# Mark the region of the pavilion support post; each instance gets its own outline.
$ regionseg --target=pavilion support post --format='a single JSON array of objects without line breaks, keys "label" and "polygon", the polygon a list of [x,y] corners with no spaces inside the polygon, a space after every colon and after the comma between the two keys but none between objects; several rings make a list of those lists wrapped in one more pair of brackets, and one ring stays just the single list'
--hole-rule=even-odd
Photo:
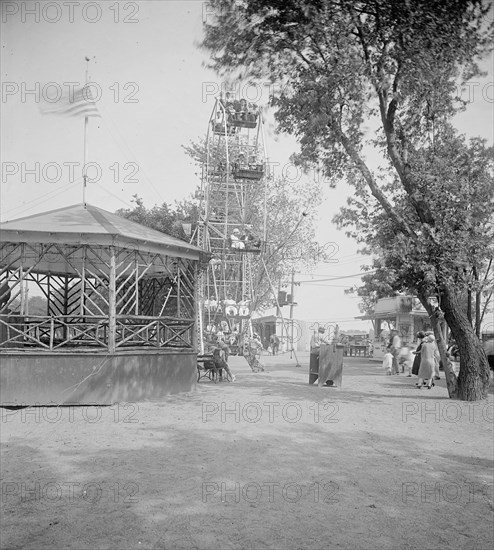
[{"label": "pavilion support post", "polygon": [[115,247],[111,246],[110,249],[110,261],[109,284],[109,323],[108,346],[108,350],[110,353],[114,353],[116,349],[116,260]]},{"label": "pavilion support post", "polygon": [[176,312],[178,317],[182,316],[181,315],[181,301],[182,297],[181,288],[181,267],[177,265],[177,307]]},{"label": "pavilion support post", "polygon": [[194,262],[193,281],[193,288],[192,288],[194,299],[194,318],[195,322],[193,326],[192,335],[192,347],[194,351],[204,354],[203,331],[202,323],[203,315],[201,308],[198,279],[199,275],[198,262]]},{"label": "pavilion support post", "polygon": [[25,245],[26,244],[22,243],[21,248],[21,259],[19,272],[18,277],[19,277],[20,291],[20,311],[21,315],[25,315],[25,310],[26,306],[25,301],[25,292],[24,277],[23,275],[24,271],[25,249]]},{"label": "pavilion support post", "polygon": [[49,348],[51,352],[53,350],[54,340],[54,319],[53,316],[50,320],[50,331]]},{"label": "pavilion support post", "polygon": [[139,263],[137,255],[137,252],[134,252],[135,260],[135,293],[135,315],[139,315]]},{"label": "pavilion support post", "polygon": [[85,303],[86,281],[86,273],[85,269],[86,265],[86,248],[88,247],[84,246],[82,252],[83,256],[82,257],[81,278],[80,289],[80,315],[84,317],[85,309]]},{"label": "pavilion support post", "polygon": [[[63,304],[62,315],[66,317],[63,318],[66,320],[69,313],[69,278],[67,274],[61,278],[62,280],[62,294]],[[63,339],[66,340],[69,336],[69,328],[64,322],[63,329]]]}]

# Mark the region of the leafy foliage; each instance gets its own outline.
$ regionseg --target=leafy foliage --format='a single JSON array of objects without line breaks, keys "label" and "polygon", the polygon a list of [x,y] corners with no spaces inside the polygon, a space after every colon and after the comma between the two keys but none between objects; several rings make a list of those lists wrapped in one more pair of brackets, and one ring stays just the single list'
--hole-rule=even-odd
[{"label": "leafy foliage", "polygon": [[183,224],[189,224],[196,225],[198,218],[198,213],[197,206],[193,199],[186,199],[175,204],[175,209],[166,203],[159,206],[155,205],[151,208],[145,207],[143,201],[138,195],[134,195],[132,200],[135,204],[134,209],[119,209],[116,214],[135,222],[162,232],[185,241],[189,241],[190,236],[186,234]]},{"label": "leafy foliage", "polygon": [[[431,293],[437,295],[462,353],[458,395],[468,400],[485,397],[488,385],[488,364],[457,297],[465,289],[488,284],[479,273],[492,255],[492,168],[486,146],[480,139],[467,144],[449,125],[454,114],[466,107],[457,93],[457,85],[479,74],[478,60],[492,48],[493,26],[486,17],[491,5],[480,0],[418,0],[410,3],[399,0],[366,0],[351,2],[332,0],[238,0],[211,0],[218,17],[206,22],[203,46],[212,53],[211,67],[223,74],[255,79],[268,78],[282,90],[271,102],[275,108],[279,129],[299,137],[300,150],[296,157],[301,166],[322,165],[326,176],[336,180],[347,177],[356,190],[347,207],[335,220],[355,238],[380,257],[391,291],[414,288],[423,301]],[[369,151],[380,154],[383,161],[381,171],[371,170],[365,158]]]}]

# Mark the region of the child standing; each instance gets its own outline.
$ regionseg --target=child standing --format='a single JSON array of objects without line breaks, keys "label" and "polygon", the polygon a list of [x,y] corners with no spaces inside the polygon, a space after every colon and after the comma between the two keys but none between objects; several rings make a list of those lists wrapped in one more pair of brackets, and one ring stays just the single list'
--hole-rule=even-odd
[{"label": "child standing", "polygon": [[393,360],[393,356],[390,350],[390,348],[388,345],[386,354],[384,356],[383,363],[383,367],[386,371],[386,375],[391,375],[392,373]]},{"label": "child standing", "polygon": [[411,372],[413,360],[412,355],[410,350],[407,346],[401,347],[399,358],[399,364],[401,368],[401,373],[407,372],[407,376],[411,378]]}]

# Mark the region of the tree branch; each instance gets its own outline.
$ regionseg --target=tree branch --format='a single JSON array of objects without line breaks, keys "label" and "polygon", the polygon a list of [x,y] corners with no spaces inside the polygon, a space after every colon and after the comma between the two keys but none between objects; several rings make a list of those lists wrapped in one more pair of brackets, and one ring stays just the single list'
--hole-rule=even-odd
[{"label": "tree branch", "polygon": [[336,124],[332,124],[331,128],[337,135],[340,142],[343,146],[345,150],[364,177],[370,189],[372,194],[378,201],[395,224],[400,231],[407,236],[416,238],[417,236],[411,228],[402,217],[398,215],[392,205],[378,186],[369,169],[350,140]]}]

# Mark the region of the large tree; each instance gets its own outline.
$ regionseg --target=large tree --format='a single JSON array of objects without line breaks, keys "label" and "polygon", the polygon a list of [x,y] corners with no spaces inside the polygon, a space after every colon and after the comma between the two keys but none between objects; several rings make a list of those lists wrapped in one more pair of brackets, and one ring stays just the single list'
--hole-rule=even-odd
[{"label": "large tree", "polygon": [[[434,143],[414,150],[409,159],[415,172],[421,175],[427,183],[423,190],[423,196],[429,205],[434,219],[434,227],[430,229],[432,235],[422,233],[422,226],[414,216],[406,196],[399,193],[399,186],[393,185],[388,189],[396,210],[421,238],[416,240],[394,233],[395,227],[370,194],[366,186],[361,186],[354,197],[349,199],[349,205],[335,219],[339,225],[351,229],[350,233],[363,242],[378,256],[374,278],[367,276],[361,293],[368,299],[378,297],[380,293],[405,290],[415,292],[429,313],[435,331],[443,361],[446,366],[446,344],[443,340],[439,324],[444,308],[441,293],[437,293],[437,279],[445,280],[456,292],[455,301],[463,319],[474,324],[469,305],[471,294],[476,296],[475,332],[480,332],[482,294],[486,293],[484,312],[493,286],[491,266],[494,255],[494,240],[492,199],[494,195],[492,148],[486,148],[483,141],[475,138],[468,144],[450,128],[446,127],[435,135]],[[451,396],[457,393],[457,383],[453,371],[446,371]],[[430,296],[439,297],[439,310],[434,309],[429,300]],[[466,356],[469,352],[459,343],[460,348]],[[365,207],[366,216],[361,215]],[[450,326],[455,337],[454,326]],[[446,319],[452,319],[447,313]]]},{"label": "large tree", "polygon": [[[363,186],[360,193],[348,199],[348,205],[333,220],[341,227],[346,228],[348,235],[367,245],[364,252],[372,252],[375,256],[373,265],[368,268],[371,272],[362,277],[363,285],[351,288],[347,292],[356,292],[363,300],[361,306],[366,312],[371,312],[379,298],[395,295],[401,291],[417,290],[429,277],[427,270],[434,266],[449,274],[460,294],[461,305],[478,336],[491,303],[494,285],[493,269],[494,249],[494,237],[492,201],[494,195],[493,174],[493,147],[485,147],[485,141],[473,138],[468,145],[461,136],[455,136],[453,131],[446,129],[435,137],[434,145],[421,149],[421,160],[428,165],[423,174],[428,180],[426,192],[431,203],[435,201],[434,214],[436,240],[441,242],[440,248],[430,246],[435,243],[425,239],[420,242],[420,250],[414,249],[411,242],[390,236],[393,226],[382,214],[379,204]],[[407,201],[400,201],[397,197],[394,208],[400,208],[402,216],[410,220]],[[430,247],[427,261],[423,262],[426,246]],[[396,264],[400,265],[400,272],[396,273]],[[434,294],[434,286],[428,290]],[[419,263],[423,264],[422,269],[418,269]]]},{"label": "large tree", "polygon": [[120,209],[115,212],[120,216],[180,239],[186,241],[190,240],[190,235],[184,230],[184,224],[194,225],[197,221],[197,213],[196,206],[193,200],[185,199],[183,201],[176,203],[174,207],[164,202],[160,205],[155,205],[150,208],[146,207],[142,199],[138,195],[134,195],[132,201],[136,205],[132,208]]},{"label": "large tree", "polygon": [[[491,49],[493,25],[487,22],[490,3],[473,0],[366,0],[349,2],[342,0],[211,0],[216,16],[206,20],[203,46],[211,52],[211,66],[224,75],[258,79],[269,78],[282,92],[272,100],[280,129],[298,136],[302,148],[297,158],[304,166],[319,162],[327,175],[337,179],[349,175],[357,190],[364,185],[377,202],[391,238],[419,250],[422,242],[428,243],[420,264],[423,289],[438,296],[446,319],[460,348],[462,364],[457,387],[451,393],[465,400],[483,399],[486,395],[489,381],[487,360],[480,343],[459,302],[457,282],[431,256],[431,248],[440,251],[444,245],[438,235],[436,215],[441,209],[441,193],[448,194],[447,186],[439,190],[441,175],[434,171],[429,175],[425,157],[421,153],[426,145],[435,141],[439,132],[464,105],[458,98],[457,84],[479,74],[478,61]],[[381,155],[384,166],[393,176],[382,181],[366,161],[365,153],[371,147]],[[440,195],[426,192],[433,180]],[[365,140],[371,130],[375,134],[372,143]],[[448,223],[458,222],[452,214]]]}]

